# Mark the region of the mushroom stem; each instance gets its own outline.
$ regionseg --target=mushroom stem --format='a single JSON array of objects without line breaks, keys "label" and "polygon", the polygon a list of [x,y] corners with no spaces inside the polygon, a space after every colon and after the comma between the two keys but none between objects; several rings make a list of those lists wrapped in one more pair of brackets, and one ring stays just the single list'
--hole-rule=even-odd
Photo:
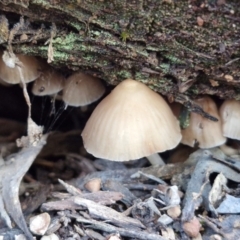
[{"label": "mushroom stem", "polygon": [[165,165],[165,163],[161,157],[158,153],[154,153],[156,154],[153,154],[149,156],[146,157],[153,166],[156,165],[161,166]]}]

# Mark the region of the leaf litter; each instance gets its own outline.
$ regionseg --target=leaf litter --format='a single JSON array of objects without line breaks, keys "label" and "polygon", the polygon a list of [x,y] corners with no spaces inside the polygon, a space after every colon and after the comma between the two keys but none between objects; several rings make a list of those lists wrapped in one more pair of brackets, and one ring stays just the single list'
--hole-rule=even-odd
[{"label": "leaf litter", "polygon": [[[50,135],[46,145],[44,139],[35,146],[27,146],[18,152],[14,148],[8,152],[2,161],[0,169],[1,175],[1,191],[0,206],[1,210],[0,235],[3,239],[10,239],[15,236],[21,236],[25,239],[31,239],[36,236],[48,239],[106,239],[154,239],[238,239],[240,234],[238,220],[240,197],[239,185],[240,181],[240,172],[239,158],[227,156],[218,148],[207,150],[197,150],[188,156],[185,162],[175,163],[169,163],[164,166],[158,167],[154,166],[146,167],[147,161],[143,159],[126,163],[111,162],[103,159],[92,159],[84,152],[79,144],[78,148],[71,146],[74,140],[78,140],[79,130],[74,130],[65,133],[55,132]],[[13,122],[9,122],[9,135],[4,135],[1,139],[3,151],[10,143],[15,144],[9,136],[19,137],[19,134],[12,135],[12,131],[22,133],[22,126],[16,122],[16,127],[11,130]],[[47,224],[42,217],[42,223],[46,228],[43,232],[38,229],[30,231],[33,227],[30,218],[39,219],[42,213],[47,214]],[[20,187],[19,196],[21,205],[15,204],[18,197],[18,184],[24,174]],[[29,167],[24,168],[28,161],[32,162],[36,158],[35,162],[29,171],[25,174]]]}]

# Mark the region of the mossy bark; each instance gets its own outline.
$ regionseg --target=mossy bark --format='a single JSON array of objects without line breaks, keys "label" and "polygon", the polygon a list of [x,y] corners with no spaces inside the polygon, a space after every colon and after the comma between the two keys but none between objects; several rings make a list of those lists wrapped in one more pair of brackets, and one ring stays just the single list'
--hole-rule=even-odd
[{"label": "mossy bark", "polygon": [[[136,79],[143,82],[156,91],[168,97],[170,101],[179,101],[192,110],[198,112],[202,111],[191,100],[200,95],[204,94],[215,95],[223,99],[230,98],[240,99],[240,73],[239,69],[240,57],[240,0],[140,0],[136,1],[128,0],[102,0],[98,1],[86,0],[0,0],[0,13],[5,15],[9,23],[10,29],[18,21],[20,16],[24,16],[25,21],[18,30],[13,33],[14,37],[12,42],[14,51],[37,56],[48,58],[48,49],[52,43],[53,50],[53,60],[51,64],[66,71],[80,69],[103,79],[110,84],[114,85],[126,78]],[[2,46],[6,45],[9,38],[9,33],[5,17],[1,17],[0,42]],[[50,43],[45,44],[48,39]]]}]

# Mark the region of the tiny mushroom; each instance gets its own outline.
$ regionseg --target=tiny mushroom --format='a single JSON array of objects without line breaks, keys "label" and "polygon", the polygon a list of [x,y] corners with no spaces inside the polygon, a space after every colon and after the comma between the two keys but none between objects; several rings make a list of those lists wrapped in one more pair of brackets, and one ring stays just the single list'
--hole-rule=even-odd
[{"label": "tiny mushroom", "polygon": [[144,84],[135,80],[127,79],[122,82],[105,98],[98,105],[93,112],[86,125],[82,133],[83,142],[87,151],[96,157],[102,158],[114,161],[125,161],[137,159],[144,157],[150,157],[149,161],[153,164],[165,164],[162,160],[156,159],[160,156],[156,153],[165,151],[176,147],[181,139],[180,127],[176,118],[163,98],[158,94],[153,91]]},{"label": "tiny mushroom", "polygon": [[[0,78],[4,81],[11,84],[17,84],[21,83],[21,80],[19,72],[14,62],[7,56],[9,52],[5,51],[4,53],[0,51]],[[22,74],[25,82],[27,83],[33,81],[40,76],[41,71],[40,70],[40,64],[36,57],[19,54],[16,54],[16,56],[20,61],[22,65],[21,66]],[[6,59],[10,59],[11,60],[6,60]]]},{"label": "tiny mushroom", "polygon": [[66,80],[63,90],[62,100],[65,102],[66,106],[76,106],[74,107],[84,106],[88,105],[96,101],[100,98],[101,98],[105,91],[105,88],[100,79],[84,73],[80,72],[77,72],[73,74]]},{"label": "tiny mushroom", "polygon": [[33,85],[32,92],[35,95],[39,96],[52,95],[57,93],[63,89],[64,79],[64,77],[54,69],[49,67],[48,68],[43,70],[40,76],[35,81]]},{"label": "tiny mushroom", "polygon": [[226,139],[223,135],[222,130],[222,126],[221,121],[216,104],[210,97],[206,96],[200,98],[195,101],[204,111],[213,116],[219,120],[216,122],[211,120],[204,117],[199,114],[192,112],[190,115],[190,122],[188,127],[182,130],[182,143],[192,147],[198,146],[200,148],[204,149],[216,147],[221,145],[225,143]]}]

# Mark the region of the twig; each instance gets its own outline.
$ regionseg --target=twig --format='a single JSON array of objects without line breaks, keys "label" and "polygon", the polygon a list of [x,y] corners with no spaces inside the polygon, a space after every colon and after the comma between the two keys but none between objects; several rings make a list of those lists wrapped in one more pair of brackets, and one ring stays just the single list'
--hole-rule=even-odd
[{"label": "twig", "polygon": [[1,197],[0,203],[3,202],[5,206],[0,205],[0,212],[5,215],[5,220],[10,228],[11,226],[9,219],[8,214],[12,217],[18,226],[25,234],[28,240],[33,239],[31,234],[29,231],[22,213],[21,206],[18,196],[19,186],[21,181],[23,177],[26,173],[34,160],[41,150],[44,145],[46,141],[46,135],[37,144],[36,146],[30,146],[21,150],[19,153],[11,156],[10,160],[7,161],[6,164],[0,167],[0,185],[2,188],[0,194],[0,199]]},{"label": "twig", "polygon": [[139,231],[132,230],[128,228],[122,228],[116,227],[106,223],[93,220],[86,219],[82,217],[79,216],[76,220],[79,222],[90,224],[92,228],[100,230],[105,232],[114,233],[118,233],[123,236],[131,238],[146,240],[166,240],[166,239],[159,235],[153,233],[149,233],[144,231]]},{"label": "twig", "polygon": [[212,230],[218,234],[222,235],[223,237],[227,239],[227,235],[222,231],[213,223],[208,219],[202,216],[203,215],[198,215],[199,218],[203,221],[204,221],[205,224],[208,224],[206,225],[212,229]]}]

